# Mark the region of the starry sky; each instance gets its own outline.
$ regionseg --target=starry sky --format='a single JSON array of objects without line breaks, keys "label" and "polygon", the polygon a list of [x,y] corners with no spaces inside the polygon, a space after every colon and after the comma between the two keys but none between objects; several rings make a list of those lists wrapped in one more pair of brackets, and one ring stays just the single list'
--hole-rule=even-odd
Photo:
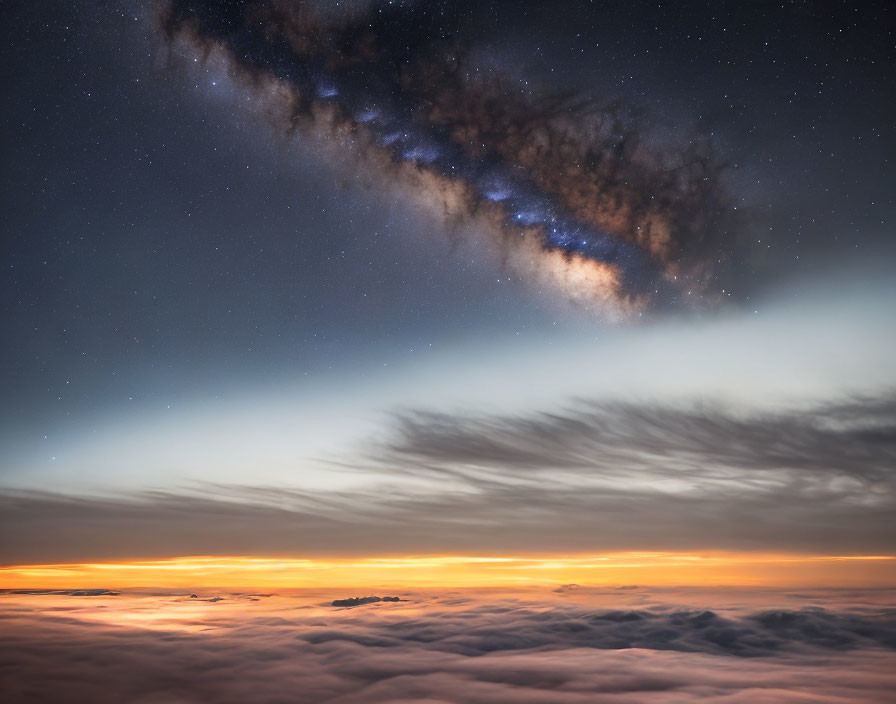
[{"label": "starry sky", "polygon": [[373,554],[384,545],[405,552],[714,548],[869,554],[886,550],[894,529],[896,446],[894,228],[894,17],[886,2],[335,2],[28,2],[13,0],[2,7],[2,207],[3,241],[0,462],[4,525],[4,562],[199,554]]}]

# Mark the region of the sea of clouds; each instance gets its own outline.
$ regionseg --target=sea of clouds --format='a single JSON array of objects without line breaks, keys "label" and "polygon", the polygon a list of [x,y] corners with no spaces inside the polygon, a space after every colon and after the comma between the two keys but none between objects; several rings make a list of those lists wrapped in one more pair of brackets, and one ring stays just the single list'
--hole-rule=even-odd
[{"label": "sea of clouds", "polygon": [[0,593],[0,685],[6,702],[138,702],[146,704],[201,702],[745,702],[886,702],[896,690],[896,613],[893,590],[788,592],[764,589],[566,588],[419,591],[399,593],[403,601],[373,603],[351,608],[334,608],[329,604],[342,593],[298,591],[267,595],[197,590],[181,593],[134,589],[110,594]]}]

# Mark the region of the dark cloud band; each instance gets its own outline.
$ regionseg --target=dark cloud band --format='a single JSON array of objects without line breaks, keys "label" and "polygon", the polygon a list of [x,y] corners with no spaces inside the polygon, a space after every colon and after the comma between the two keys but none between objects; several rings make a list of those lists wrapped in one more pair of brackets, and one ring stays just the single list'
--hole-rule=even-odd
[{"label": "dark cloud band", "polygon": [[896,505],[896,402],[889,396],[763,414],[736,414],[718,406],[661,407],[584,402],[564,412],[518,417],[408,413],[399,416],[390,436],[346,460],[353,471],[370,469],[386,483],[354,491],[304,492],[297,489],[205,486],[200,493],[152,493],[112,498],[68,497],[46,493],[7,492],[2,498],[0,535],[10,536],[0,548],[0,560],[12,563],[208,554],[300,554],[304,555],[569,553],[597,551],[738,549],[831,554],[890,554]]}]

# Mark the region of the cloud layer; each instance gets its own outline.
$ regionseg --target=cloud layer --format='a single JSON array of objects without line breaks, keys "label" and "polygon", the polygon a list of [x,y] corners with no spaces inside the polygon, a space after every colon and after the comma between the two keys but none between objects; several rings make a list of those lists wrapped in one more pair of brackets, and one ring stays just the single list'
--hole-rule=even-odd
[{"label": "cloud layer", "polygon": [[[575,600],[543,594],[453,592],[445,595],[409,594],[409,601],[337,611],[319,603],[323,597],[264,597],[254,602],[236,595],[212,604],[175,596],[126,595],[89,600],[47,596],[1,597],[0,676],[8,701],[179,702],[549,702],[695,702],[884,702],[896,684],[896,625],[881,607],[869,602],[860,614],[820,609],[770,612],[687,610],[673,602],[657,603],[651,609],[609,610],[588,604],[590,597],[578,593]],[[835,592],[806,597],[835,609],[839,598]],[[772,602],[782,595],[765,594]]]},{"label": "cloud layer", "polygon": [[77,561],[86,559],[211,554],[373,555],[550,553],[730,549],[837,554],[890,554],[896,511],[896,402],[891,394],[830,404],[761,414],[736,413],[719,406],[663,406],[583,402],[562,412],[527,416],[451,415],[416,412],[400,413],[387,435],[342,461],[355,471],[369,469],[378,482],[355,491],[306,491],[276,487],[204,486],[198,491],[103,497],[68,497],[48,493],[7,491],[2,497],[0,558],[7,563]]}]

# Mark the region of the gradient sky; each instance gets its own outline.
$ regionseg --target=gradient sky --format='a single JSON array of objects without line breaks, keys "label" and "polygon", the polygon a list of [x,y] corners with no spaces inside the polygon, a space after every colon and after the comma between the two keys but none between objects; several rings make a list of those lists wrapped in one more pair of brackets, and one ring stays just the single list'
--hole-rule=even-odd
[{"label": "gradient sky", "polygon": [[[11,2],[3,6],[2,344],[0,410],[0,560],[7,564],[197,555],[545,554],[643,550],[876,555],[892,553],[896,499],[896,335],[893,18],[887,2],[831,7],[799,3],[628,3],[618,8],[510,2],[309,4],[304,15],[283,20],[277,4]],[[528,156],[547,140],[547,156]]]}]

